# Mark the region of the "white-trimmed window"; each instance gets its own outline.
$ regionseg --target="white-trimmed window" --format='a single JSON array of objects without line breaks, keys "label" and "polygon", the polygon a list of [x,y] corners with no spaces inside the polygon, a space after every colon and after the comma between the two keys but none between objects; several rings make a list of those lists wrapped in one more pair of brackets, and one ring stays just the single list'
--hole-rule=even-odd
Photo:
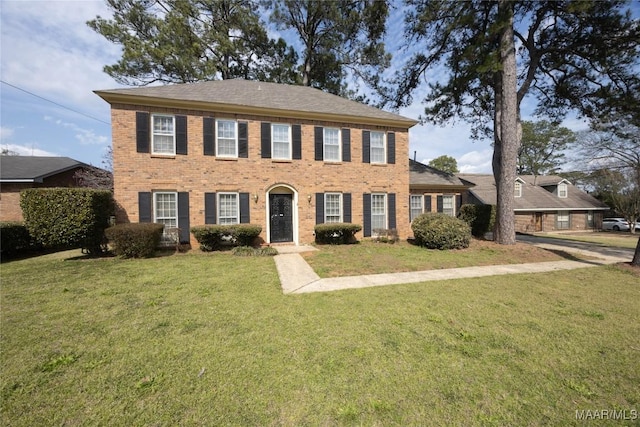
[{"label": "white-trimmed window", "polygon": [[372,131],[370,134],[370,163],[386,163],[386,158],[385,135],[383,132],[379,132]]},{"label": "white-trimmed window", "polygon": [[325,193],[324,208],[324,212],[325,216],[324,221],[326,223],[332,223],[343,222],[342,207],[342,193]]},{"label": "white-trimmed window", "polygon": [[455,216],[455,196],[453,195],[443,195],[443,206],[442,213],[443,213],[450,216]]},{"label": "white-trimmed window", "polygon": [[423,199],[424,199],[422,195],[410,195],[410,221],[413,221],[415,218],[423,213]]},{"label": "white-trimmed window", "polygon": [[216,156],[221,157],[238,157],[238,133],[237,122],[233,120],[226,120],[222,119],[216,121]]},{"label": "white-trimmed window", "polygon": [[332,161],[339,162],[341,161],[340,138],[340,130],[336,128],[324,128],[323,148],[324,152],[323,159],[326,161]]},{"label": "white-trimmed window", "polygon": [[569,229],[570,227],[570,215],[568,211],[558,211],[557,214],[556,219],[556,223],[557,229]]},{"label": "white-trimmed window", "polygon": [[371,222],[372,230],[383,229],[387,229],[387,194],[371,194]]},{"label": "white-trimmed window", "polygon": [[275,159],[289,160],[292,158],[291,153],[291,129],[290,125],[284,124],[272,124],[272,158]]},{"label": "white-trimmed window", "polygon": [[514,187],[514,197],[517,198],[521,198],[522,196],[522,182],[518,181],[516,181]]},{"label": "white-trimmed window", "polygon": [[164,224],[164,229],[162,239],[162,243],[167,243],[171,242],[168,230],[174,228],[178,228],[178,209],[177,192],[153,192],[154,222]]},{"label": "white-trimmed window", "polygon": [[154,114],[152,117],[152,154],[172,155],[176,155],[175,134],[175,117],[171,115],[166,115]]},{"label": "white-trimmed window", "polygon": [[229,224],[239,224],[239,200],[238,193],[218,193],[218,224],[224,225]]},{"label": "white-trimmed window", "polygon": [[561,198],[567,198],[568,194],[568,188],[566,183],[559,183],[557,189],[558,197]]}]

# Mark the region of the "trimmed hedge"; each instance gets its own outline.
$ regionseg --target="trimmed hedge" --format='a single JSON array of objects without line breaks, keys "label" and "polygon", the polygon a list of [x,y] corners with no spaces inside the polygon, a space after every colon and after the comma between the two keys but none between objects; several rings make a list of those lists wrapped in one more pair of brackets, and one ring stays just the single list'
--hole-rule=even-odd
[{"label": "trimmed hedge", "polygon": [[0,253],[3,258],[8,258],[27,250],[32,247],[32,239],[25,225],[19,222],[0,222]]},{"label": "trimmed hedge", "polygon": [[355,234],[363,229],[361,225],[349,223],[325,223],[316,225],[314,229],[316,242],[322,244],[349,244],[357,242]]},{"label": "trimmed hedge", "polygon": [[105,234],[113,248],[113,252],[118,256],[125,258],[142,258],[152,256],[159,245],[164,228],[164,224],[152,223],[124,223],[110,227],[105,230]]},{"label": "trimmed hedge", "polygon": [[492,231],[495,223],[495,205],[480,205],[466,204],[461,206],[457,217],[470,224],[472,235],[479,238],[484,237],[485,233]]},{"label": "trimmed hedge", "polygon": [[260,234],[263,229],[259,226],[248,224],[236,224],[232,225],[208,225],[192,227],[191,232],[200,244],[200,249],[204,251],[212,251],[221,249],[224,246],[253,246],[255,240]]},{"label": "trimmed hedge", "polygon": [[468,247],[471,239],[471,231],[470,227],[465,221],[440,213],[424,213],[413,220],[412,227],[416,244],[431,249],[459,249]]},{"label": "trimmed hedge", "polygon": [[253,257],[270,256],[274,256],[278,254],[278,252],[275,248],[271,247],[266,247],[256,248],[248,246],[239,246],[233,248],[232,253],[233,255],[243,257]]},{"label": "trimmed hedge", "polygon": [[79,247],[91,254],[98,254],[103,252],[104,238],[104,231],[109,225],[109,218],[113,215],[114,207],[111,191],[82,188],[33,188],[21,191],[20,203],[23,214],[25,226],[35,241],[46,247],[61,248],[75,248]]}]

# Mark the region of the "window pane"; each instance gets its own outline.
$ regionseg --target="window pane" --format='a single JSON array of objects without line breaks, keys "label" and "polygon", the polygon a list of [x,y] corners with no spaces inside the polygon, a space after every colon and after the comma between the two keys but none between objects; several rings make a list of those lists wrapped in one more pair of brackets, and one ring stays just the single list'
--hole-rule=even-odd
[{"label": "window pane", "polygon": [[290,149],[289,130],[289,125],[272,125],[272,137],[273,147],[272,158],[281,159],[291,159]]},{"label": "window pane", "polygon": [[222,120],[217,120],[217,156],[229,156],[233,157],[237,156],[236,124],[234,121]]},{"label": "window pane", "polygon": [[383,194],[372,194],[371,204],[372,230],[381,229],[387,229],[386,218],[386,196]]},{"label": "window pane", "polygon": [[174,141],[174,120],[173,116],[153,116],[153,148],[152,146],[153,153],[170,154],[175,154]]},{"label": "window pane", "polygon": [[566,184],[560,184],[558,187],[558,196],[561,198],[566,198],[567,196],[567,188]]},{"label": "window pane", "polygon": [[178,227],[177,214],[177,195],[174,193],[155,193],[155,222],[158,223],[164,224],[164,228],[163,235],[161,239],[161,243],[172,243],[170,235],[168,232],[169,229]]},{"label": "window pane", "polygon": [[410,198],[410,220],[412,221],[418,216],[423,213],[422,203],[423,199],[424,198],[420,195],[411,195]]},{"label": "window pane", "polygon": [[371,163],[385,163],[385,158],[384,135],[382,132],[370,132],[370,159]]},{"label": "window pane", "polygon": [[219,194],[218,206],[218,220],[219,224],[235,224],[239,223],[238,218],[238,209],[237,194]]},{"label": "window pane", "polygon": [[325,194],[325,223],[340,222],[342,221],[341,208],[341,194]]},{"label": "window pane", "polygon": [[455,212],[454,211],[454,196],[449,195],[445,195],[444,197],[443,195],[443,213],[448,214],[446,215],[454,216]]},{"label": "window pane", "polygon": [[340,161],[340,152],[339,129],[324,128],[324,161]]}]

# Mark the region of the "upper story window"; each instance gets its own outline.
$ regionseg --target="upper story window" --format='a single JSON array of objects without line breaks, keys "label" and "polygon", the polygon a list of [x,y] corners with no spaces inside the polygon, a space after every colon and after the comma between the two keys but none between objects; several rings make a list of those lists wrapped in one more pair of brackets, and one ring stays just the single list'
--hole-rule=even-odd
[{"label": "upper story window", "polygon": [[514,191],[514,195],[517,199],[518,198],[522,197],[522,182],[518,181],[515,182]]},{"label": "upper story window", "polygon": [[290,125],[284,124],[272,124],[271,134],[272,142],[272,159],[291,160],[291,134]]},{"label": "upper story window", "polygon": [[237,122],[232,120],[216,120],[216,156],[223,157],[238,157],[238,129]]},{"label": "upper story window", "polygon": [[325,193],[324,210],[325,208],[324,215],[325,213],[324,222],[327,223],[334,223],[343,222],[342,207],[342,193]]},{"label": "upper story window", "polygon": [[238,193],[218,193],[218,223],[222,225],[229,224],[239,224],[239,202]]},{"label": "upper story window", "polygon": [[324,128],[323,134],[324,132],[323,145],[324,155],[323,157],[325,161],[333,161],[337,162],[341,161],[340,138],[340,130],[336,128]]},{"label": "upper story window", "polygon": [[559,199],[560,198],[567,198],[568,194],[568,188],[566,183],[559,183],[557,191]]},{"label": "upper story window", "polygon": [[175,117],[170,115],[164,115],[154,114],[152,117],[152,154],[175,155],[176,153],[175,136]]},{"label": "upper story window", "polygon": [[378,132],[372,131],[370,134],[370,163],[386,163],[386,158],[385,135],[383,132]]}]

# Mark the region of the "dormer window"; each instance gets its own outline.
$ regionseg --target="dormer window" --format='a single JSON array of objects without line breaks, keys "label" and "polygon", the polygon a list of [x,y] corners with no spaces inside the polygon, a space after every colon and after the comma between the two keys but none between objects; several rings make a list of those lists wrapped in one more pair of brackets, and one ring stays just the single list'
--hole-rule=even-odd
[{"label": "dormer window", "polygon": [[515,198],[519,198],[522,197],[522,182],[520,181],[516,181],[514,187],[514,196]]},{"label": "dormer window", "polygon": [[560,183],[559,185],[558,183],[557,193],[559,198],[567,198],[568,194],[568,188],[566,183]]}]

